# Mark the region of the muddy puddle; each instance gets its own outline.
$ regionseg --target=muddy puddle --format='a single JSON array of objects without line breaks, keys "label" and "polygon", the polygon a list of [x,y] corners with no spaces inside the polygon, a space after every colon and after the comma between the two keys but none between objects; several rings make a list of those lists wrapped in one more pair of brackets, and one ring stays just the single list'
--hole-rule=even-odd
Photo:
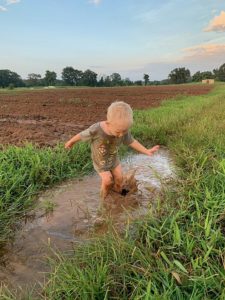
[{"label": "muddy puddle", "polygon": [[[107,227],[111,224],[122,229],[129,219],[141,218],[150,209],[154,206],[161,192],[174,177],[175,175],[172,161],[167,150],[161,149],[151,157],[143,155],[132,155],[127,157],[122,163],[125,174],[126,188],[130,190],[126,197],[112,191],[106,200],[103,213],[99,213],[100,196],[99,196],[100,178],[95,174],[83,177],[82,179],[69,181],[43,193],[39,198],[39,208],[33,212],[22,226],[22,229],[17,232],[16,237],[12,244],[6,250],[6,254],[1,258],[0,271],[0,281],[13,287],[20,286],[25,287],[40,282],[44,282],[45,272],[49,272],[49,268],[46,257],[53,255],[52,250],[57,250],[63,252],[73,249],[78,243],[87,241],[92,235],[107,231]],[[134,178],[131,176],[135,170]]]}]

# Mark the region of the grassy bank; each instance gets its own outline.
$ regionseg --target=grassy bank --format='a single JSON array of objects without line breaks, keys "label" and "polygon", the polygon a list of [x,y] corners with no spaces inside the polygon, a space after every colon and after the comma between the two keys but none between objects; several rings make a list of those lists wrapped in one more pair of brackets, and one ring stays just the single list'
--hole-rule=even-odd
[{"label": "grassy bank", "polygon": [[39,149],[29,144],[22,148],[12,146],[2,150],[0,153],[0,236],[0,248],[9,239],[11,238],[20,218],[32,207],[35,202],[38,192],[60,181],[70,178],[79,177],[87,173],[93,168],[89,158],[89,150],[87,144],[80,144],[75,148],[70,151],[65,150],[61,144],[53,150],[51,148]]},{"label": "grassy bank", "polygon": [[[115,234],[76,249],[73,258],[60,257],[53,265],[53,270],[49,282],[43,289],[43,299],[143,299],[200,299],[225,299],[225,209],[225,137],[225,87],[221,85],[208,95],[188,97],[179,97],[172,101],[166,101],[160,108],[144,111],[136,111],[133,132],[136,138],[148,145],[159,144],[166,145],[174,155],[175,161],[179,168],[179,180],[175,188],[166,194],[156,216],[137,223],[134,230],[129,231],[122,238]],[[11,218],[16,219],[19,212],[23,212],[33,201],[32,195],[41,189],[55,182],[90,170],[90,162],[87,158],[89,149],[83,144],[68,154],[60,146],[55,150],[38,150],[30,146],[24,149],[10,148],[1,152],[1,185],[1,216],[3,233],[0,239],[4,240],[6,232],[11,230]],[[2,299],[17,299],[5,293]],[[81,157],[79,165],[77,156]]]}]

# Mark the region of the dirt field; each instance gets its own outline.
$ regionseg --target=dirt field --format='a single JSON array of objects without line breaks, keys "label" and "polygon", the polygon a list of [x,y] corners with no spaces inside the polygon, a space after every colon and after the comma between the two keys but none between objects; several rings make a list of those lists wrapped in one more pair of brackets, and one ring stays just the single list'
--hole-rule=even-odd
[{"label": "dirt field", "polygon": [[0,144],[7,145],[7,144],[22,145],[25,140],[43,146],[53,146],[59,142],[65,141],[80,131],[86,128],[95,122],[105,118],[106,110],[110,103],[116,100],[125,101],[129,103],[134,109],[141,109],[159,106],[162,100],[167,99],[181,94],[192,95],[207,94],[212,88],[211,86],[187,85],[179,86],[143,87],[105,88],[91,88],[69,89],[33,90],[8,94],[4,92],[0,93]]}]

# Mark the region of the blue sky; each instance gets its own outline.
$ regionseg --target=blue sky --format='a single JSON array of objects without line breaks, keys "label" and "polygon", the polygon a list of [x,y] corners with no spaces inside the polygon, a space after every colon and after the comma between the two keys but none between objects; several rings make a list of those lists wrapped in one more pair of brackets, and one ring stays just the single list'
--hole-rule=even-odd
[{"label": "blue sky", "polygon": [[38,73],[43,76],[46,70],[55,71],[59,78],[64,67],[69,66],[82,70],[90,69],[101,75],[109,75],[115,72],[119,72],[123,78],[128,77],[132,79],[142,79],[144,73],[150,74],[150,80],[167,78],[168,74],[173,68],[183,66],[189,68],[192,73],[198,70],[211,70],[218,67],[225,62],[225,0],[114,0],[0,0],[0,26],[1,30],[0,51],[0,69],[9,69],[18,73],[25,79],[29,73]]}]

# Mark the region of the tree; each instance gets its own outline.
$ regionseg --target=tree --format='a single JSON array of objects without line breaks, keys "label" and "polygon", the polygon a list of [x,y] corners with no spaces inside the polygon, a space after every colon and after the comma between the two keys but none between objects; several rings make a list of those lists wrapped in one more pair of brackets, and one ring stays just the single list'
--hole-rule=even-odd
[{"label": "tree", "polygon": [[27,82],[28,86],[38,86],[42,85],[41,75],[40,74],[30,73],[29,75],[28,73],[28,78]]},{"label": "tree", "polygon": [[134,82],[135,85],[142,86],[142,82],[143,84],[142,80],[138,80]]},{"label": "tree", "polygon": [[4,70],[0,70],[0,87],[4,88],[10,86],[8,85],[13,85],[15,87],[19,87],[24,86],[24,83],[20,76],[18,74],[7,69],[2,69]]},{"label": "tree", "polygon": [[81,70],[75,69],[74,72],[74,78],[75,84],[76,86],[81,85],[83,73]]},{"label": "tree", "polygon": [[145,87],[149,82],[149,75],[148,74],[144,74],[144,76],[143,76]]},{"label": "tree", "polygon": [[111,76],[110,78],[110,76],[106,76],[104,84],[104,86],[108,87],[112,86]]},{"label": "tree", "polygon": [[224,64],[220,66],[218,70],[214,70],[214,72],[216,76],[218,79],[218,80],[223,81],[225,81],[225,62]]},{"label": "tree", "polygon": [[213,72],[215,80],[219,80],[219,70],[217,69],[213,69]]},{"label": "tree", "polygon": [[195,73],[192,77],[192,81],[195,82],[199,82],[205,79],[213,79],[215,77],[211,71],[207,71],[201,72],[199,71]]},{"label": "tree", "polygon": [[97,74],[94,72],[88,69],[88,70],[85,71],[82,76],[82,84],[88,86],[97,86]]},{"label": "tree", "polygon": [[202,80],[201,72],[199,71],[197,71],[192,77],[192,81],[194,82],[198,82]]},{"label": "tree", "polygon": [[191,76],[190,75],[190,71],[189,69],[185,69],[184,67],[180,68],[176,68],[173,70],[171,72],[168,77],[170,79],[171,83],[179,84],[184,83],[186,83],[189,79],[190,81]]},{"label": "tree", "polygon": [[69,85],[74,85],[74,71],[73,67],[65,67],[62,72],[62,78],[65,83]]},{"label": "tree", "polygon": [[45,74],[44,81],[46,85],[50,86],[54,86],[56,83],[57,74],[53,71],[49,71],[47,70]]},{"label": "tree", "polygon": [[98,80],[98,85],[99,87],[103,87],[104,85],[104,78],[102,75],[99,81]]},{"label": "tree", "polygon": [[128,77],[123,80],[125,86],[129,86],[133,85],[133,83]]},{"label": "tree", "polygon": [[77,85],[81,84],[82,76],[83,76],[83,72],[79,70],[75,69],[72,67],[65,67],[62,72],[62,78],[65,83],[69,85]]},{"label": "tree", "polygon": [[121,85],[121,75],[118,73],[114,73],[110,75],[111,81],[113,86],[116,86]]}]

